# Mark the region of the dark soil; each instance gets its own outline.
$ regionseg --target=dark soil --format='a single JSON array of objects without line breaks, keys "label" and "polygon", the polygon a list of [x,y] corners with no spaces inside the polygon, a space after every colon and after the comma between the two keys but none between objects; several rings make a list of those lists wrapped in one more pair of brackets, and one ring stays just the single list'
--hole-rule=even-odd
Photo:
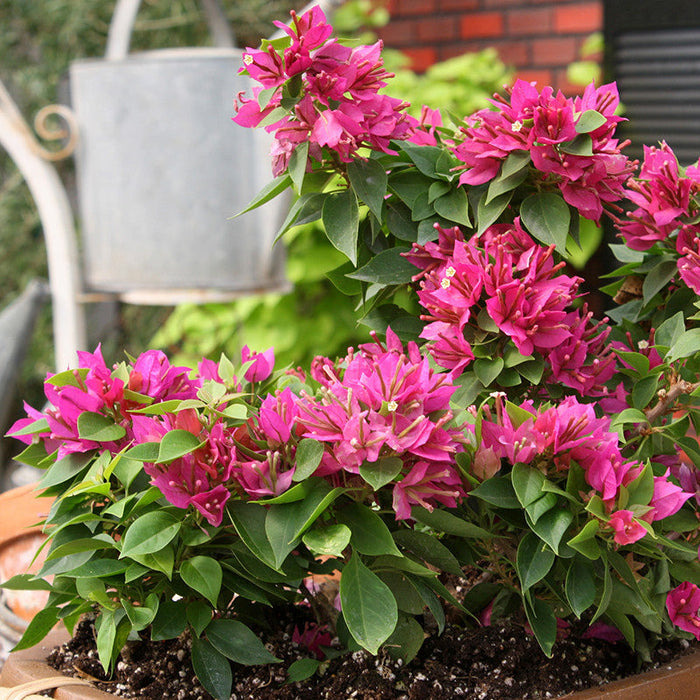
[{"label": "dark soil", "polygon": [[[304,620],[295,622],[288,614],[276,633],[264,636],[270,651],[283,660],[282,664],[259,667],[235,666],[232,700],[254,699],[305,700],[344,700],[351,697],[360,700],[420,700],[450,698],[463,698],[471,700],[523,700],[535,698],[552,698],[637,673],[639,669],[633,655],[624,642],[615,644],[597,639],[578,639],[574,631],[556,644],[553,657],[548,659],[522,625],[498,621],[488,627],[468,631],[456,624],[448,624],[442,635],[428,638],[416,658],[407,666],[383,653],[375,658],[361,651],[345,654],[324,663],[310,679],[296,683],[287,683],[286,669],[294,660],[312,655],[291,640],[295,625],[303,627]],[[151,700],[212,700],[199,684],[191,669],[188,640],[179,639],[165,642],[132,642],[120,658],[113,679],[95,683],[101,689],[122,697]],[[96,656],[93,625],[87,621],[78,626],[74,639],[51,653],[49,663],[66,674],[98,679],[105,678]],[[677,641],[655,650],[653,664],[645,664],[645,669],[661,666],[694,648],[688,642]]]}]

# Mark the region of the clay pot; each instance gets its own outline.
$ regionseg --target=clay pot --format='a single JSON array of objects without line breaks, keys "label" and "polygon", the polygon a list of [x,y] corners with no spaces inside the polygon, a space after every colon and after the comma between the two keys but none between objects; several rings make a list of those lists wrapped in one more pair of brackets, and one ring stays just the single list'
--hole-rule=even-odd
[{"label": "clay pot", "polygon": [[[19,573],[38,571],[43,562],[43,555],[35,556],[45,538],[40,528],[37,524],[48,511],[53,499],[45,497],[38,497],[35,485],[31,484],[0,493],[0,580],[4,581]],[[20,635],[29,620],[44,607],[48,594],[44,591],[18,591],[1,589],[0,621],[4,635]]]},{"label": "clay pot", "polygon": [[[569,700],[666,700],[676,694],[680,697],[695,698],[700,697],[700,652],[695,652],[659,669],[618,681],[599,687],[573,693],[565,697]],[[30,649],[12,653],[8,659],[0,675],[0,686],[11,687],[39,678],[49,678],[56,675],[56,671],[48,666],[45,659],[52,648],[66,642],[68,638],[64,630],[52,632],[42,643]],[[57,689],[54,696],[56,700],[113,700],[114,696],[91,687],[72,686]]]}]

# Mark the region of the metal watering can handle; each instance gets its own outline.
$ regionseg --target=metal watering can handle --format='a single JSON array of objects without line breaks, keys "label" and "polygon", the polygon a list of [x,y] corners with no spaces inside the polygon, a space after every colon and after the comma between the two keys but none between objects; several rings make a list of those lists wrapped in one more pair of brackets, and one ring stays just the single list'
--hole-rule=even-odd
[{"label": "metal watering can handle", "polygon": [[[118,0],[112,18],[109,29],[105,56],[106,60],[120,60],[125,58],[128,53],[134,22],[140,6],[141,0]],[[215,45],[221,47],[232,48],[236,45],[230,25],[218,0],[200,0]]]}]

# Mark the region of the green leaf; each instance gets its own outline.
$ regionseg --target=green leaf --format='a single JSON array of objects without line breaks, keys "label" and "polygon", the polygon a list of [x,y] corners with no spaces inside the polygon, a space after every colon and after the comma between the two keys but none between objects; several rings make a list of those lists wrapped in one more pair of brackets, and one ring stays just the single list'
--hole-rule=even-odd
[{"label": "green leaf", "polygon": [[363,462],[359,469],[360,476],[377,491],[382,487],[394,480],[400,473],[403,467],[403,461],[397,457],[384,457],[375,462]]},{"label": "green leaf", "polygon": [[192,637],[192,661],[193,669],[202,686],[217,700],[227,700],[231,697],[232,683],[232,672],[230,664],[226,657],[214,648],[212,644],[203,638]]},{"label": "green leaf", "polygon": [[558,508],[552,508],[539,517],[532,526],[533,531],[558,555],[560,543],[566,532],[573,521],[573,515],[569,510]]},{"label": "green leaf", "polygon": [[[656,397],[659,377],[651,375],[643,378],[636,382],[632,388],[632,403],[635,408],[641,410],[647,407],[652,400]],[[646,416],[644,422],[647,422]]]},{"label": "green leaf", "polygon": [[439,179],[437,169],[437,164],[440,157],[443,153],[442,148],[435,146],[419,146],[408,141],[399,142],[400,147],[408,156],[416,166],[420,172],[429,177]]},{"label": "green leaf", "polygon": [[517,553],[516,568],[521,583],[523,594],[546,576],[552,567],[556,556],[553,551],[543,543],[541,539],[534,534],[529,532],[523,538],[518,547]]},{"label": "green leaf", "polygon": [[322,214],[322,220],[329,240],[335,248],[344,254],[355,266],[357,262],[357,246],[359,226],[359,209],[356,197],[353,190],[349,189],[342,192],[328,195],[323,203]]},{"label": "green leaf", "polygon": [[307,167],[308,159],[309,145],[309,141],[302,141],[296,146],[289,159],[287,170],[297,191],[301,192]]},{"label": "green leaf", "polygon": [[[9,435],[7,436],[16,437],[40,433],[49,432],[50,430],[47,418],[40,418],[20,429],[7,434]],[[42,456],[46,457],[45,449]]]},{"label": "green leaf", "polygon": [[177,601],[165,600],[161,601],[156,615],[153,621],[151,631],[151,639],[156,640],[174,639],[184,632],[187,623],[186,610],[186,602],[183,598]]},{"label": "green leaf", "polygon": [[201,555],[198,555],[184,561],[181,566],[180,570],[180,574],[184,582],[192,589],[202,594],[211,603],[213,608],[216,608],[222,582],[222,572],[221,565],[213,558]]},{"label": "green leaf", "polygon": [[197,636],[200,636],[211,621],[212,617],[212,608],[203,600],[190,600],[186,609],[186,613],[187,621],[194,631]]},{"label": "green leaf", "polygon": [[683,359],[694,355],[700,351],[700,327],[683,332],[673,344],[669,352],[665,358],[667,362],[672,362],[679,359]]},{"label": "green leaf", "polygon": [[375,160],[369,159],[356,159],[348,164],[347,172],[351,185],[359,199],[367,205],[374,216],[380,221],[382,220],[382,210],[385,196],[387,192],[388,179],[386,171],[382,165]]},{"label": "green leaf", "polygon": [[579,533],[567,541],[568,546],[569,546],[582,554],[590,560],[597,560],[601,555],[601,551],[596,539],[596,535],[599,529],[599,525],[597,520],[589,520]]},{"label": "green leaf", "polygon": [[554,613],[547,603],[537,598],[531,600],[529,596],[524,596],[524,605],[527,618],[531,628],[539,644],[546,656],[552,657],[552,649],[556,640],[557,625]]},{"label": "green leaf", "polygon": [[352,532],[346,525],[340,524],[334,524],[322,528],[309,530],[302,538],[303,542],[311,551],[315,555],[322,555],[338,557],[342,557],[344,550],[350,542]]},{"label": "green leaf", "polygon": [[475,496],[495,506],[506,509],[520,509],[521,505],[515,493],[509,476],[496,476],[486,480],[470,491],[470,496]]},{"label": "green leaf", "polygon": [[679,311],[671,317],[666,319],[656,330],[654,335],[655,345],[660,346],[671,347],[685,331],[685,325],[683,312]]},{"label": "green leaf", "polygon": [[566,576],[565,588],[567,599],[576,617],[580,618],[582,613],[595,603],[596,593],[595,581],[591,564],[577,557],[572,560]]},{"label": "green leaf", "polygon": [[415,658],[423,643],[425,636],[423,628],[414,617],[403,614],[399,616],[398,622],[393,632],[386,642],[389,655],[394,659],[402,659],[405,663],[409,663]]},{"label": "green leaf", "polygon": [[302,681],[307,679],[314,675],[318,669],[321,663],[319,660],[310,658],[301,658],[290,664],[287,670],[287,683],[293,683]]},{"label": "green leaf", "polygon": [[139,631],[148,627],[154,619],[158,609],[158,596],[152,593],[149,597],[149,604],[136,606],[126,599],[120,600],[134,631]]},{"label": "green leaf", "polygon": [[108,417],[98,413],[84,411],[78,417],[77,424],[79,436],[84,439],[100,442],[106,442],[118,440],[125,436],[126,432],[124,427],[116,423]]},{"label": "green leaf", "polygon": [[35,614],[32,618],[18,643],[12,650],[17,651],[30,648],[42,641],[58,622],[60,609],[56,607],[46,607]]},{"label": "green leaf", "polygon": [[293,477],[293,481],[302,481],[313,475],[320,463],[324,452],[324,447],[323,443],[309,438],[305,438],[300,441],[297,447],[295,457],[295,471]]},{"label": "green leaf", "polygon": [[526,508],[543,496],[543,485],[545,481],[545,476],[537,469],[521,463],[516,463],[513,467],[511,474],[512,484],[515,492],[522,506]]},{"label": "green leaf", "polygon": [[589,133],[596,130],[607,122],[607,118],[598,111],[590,109],[583,112],[575,124],[575,129],[577,133],[582,134]]},{"label": "green leaf", "polygon": [[402,547],[412,552],[419,558],[445,572],[459,576],[463,574],[460,564],[454,555],[433,535],[415,530],[402,529],[394,533],[394,540]]},{"label": "green leaf", "polygon": [[230,660],[243,665],[251,665],[277,663],[281,661],[267,650],[260,638],[248,627],[240,621],[228,619],[213,619],[205,630],[206,637],[216,649]]},{"label": "green leaf", "polygon": [[287,556],[297,544],[301,536],[330,504],[344,491],[340,488],[332,489],[325,480],[318,480],[303,500],[285,504],[275,504],[270,507],[265,520],[265,532],[272,547],[275,559],[275,568],[279,569]]},{"label": "green leaf", "polygon": [[475,538],[487,540],[495,538],[494,534],[482,528],[447,511],[436,508],[431,512],[426,509],[416,505],[411,512],[411,517],[417,521],[426,525],[437,532],[441,532],[463,538]]},{"label": "green leaf", "polygon": [[492,358],[480,358],[475,360],[472,366],[477,377],[486,388],[490,387],[501,372],[504,366],[504,360],[500,357],[494,357]]},{"label": "green leaf", "polygon": [[354,549],[363,554],[374,556],[385,554],[401,557],[401,553],[398,549],[388,528],[379,515],[365,505],[355,502],[351,502],[340,510],[336,515],[339,522],[349,527],[352,532],[351,542]]},{"label": "green leaf", "polygon": [[340,595],[344,619],[353,638],[363,647],[373,654],[377,653],[379,648],[392,634],[398,621],[398,610],[396,601],[390,589],[371,571],[362,562],[358,554],[354,553],[344,568],[340,583]]},{"label": "green leaf", "polygon": [[70,570],[65,572],[65,575],[74,578],[106,578],[119,575],[125,572],[130,564],[114,559],[102,558],[104,559],[96,559],[88,561]]},{"label": "green leaf", "polygon": [[354,272],[348,274],[347,277],[358,280],[383,285],[405,284],[410,282],[412,278],[417,272],[416,267],[409,262],[402,254],[408,252],[409,248],[403,247],[395,247],[383,251],[372,257],[368,263]]},{"label": "green leaf", "polygon": [[663,260],[653,267],[645,277],[642,288],[644,304],[647,304],[658,292],[667,287],[670,282],[675,276],[678,270],[676,260]]},{"label": "green leaf", "polygon": [[181,527],[181,521],[166,511],[152,511],[136,519],[127,529],[123,539],[121,557],[154,553],[162,549],[176,537]]},{"label": "green leaf", "polygon": [[38,489],[47,489],[65,483],[78,475],[85,470],[93,455],[73,453],[66,456],[57,461],[48,469],[39,482]]},{"label": "green leaf", "polygon": [[566,243],[569,231],[570,219],[570,212],[568,206],[558,194],[548,192],[532,194],[524,200],[521,206],[520,213],[522,221],[532,236],[545,245],[554,245],[563,255],[566,251]]},{"label": "green leaf", "polygon": [[471,221],[469,216],[467,195],[464,187],[457,187],[446,194],[436,199],[433,204],[437,214],[450,221],[467,227],[471,227]]},{"label": "green leaf", "polygon": [[193,433],[185,430],[174,430],[166,433],[161,440],[159,450],[158,458],[155,463],[158,464],[166,463],[192,452],[200,446],[201,442]]},{"label": "green leaf", "polygon": [[492,199],[486,203],[487,192],[479,199],[477,207],[477,219],[478,225],[477,234],[481,234],[490,226],[497,221],[499,217],[508,206],[513,196],[513,191],[509,191]]},{"label": "green leaf", "polygon": [[265,522],[268,511],[265,507],[257,504],[237,501],[227,504],[227,511],[230,515],[236,530],[247,547],[258,559],[274,569],[278,568],[272,547],[265,533]]},{"label": "green leaf", "polygon": [[160,443],[156,442],[140,443],[127,451],[124,456],[132,460],[140,462],[149,462],[154,463],[158,458],[160,447]]}]

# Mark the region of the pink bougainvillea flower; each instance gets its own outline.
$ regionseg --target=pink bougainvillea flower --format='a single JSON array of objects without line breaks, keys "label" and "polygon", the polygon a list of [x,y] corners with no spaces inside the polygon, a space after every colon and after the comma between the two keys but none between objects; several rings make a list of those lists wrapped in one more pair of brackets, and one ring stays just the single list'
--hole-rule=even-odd
[{"label": "pink bougainvillea flower", "polygon": [[624,640],[624,635],[616,627],[600,621],[596,621],[585,630],[581,636],[584,639],[600,639],[612,643],[616,643]]},{"label": "pink bougainvillea flower", "polygon": [[670,469],[667,469],[665,473],[661,476],[654,477],[654,489],[652,498],[649,504],[653,509],[650,513],[652,521],[656,521],[664,519],[678,512],[683,505],[693,494],[685,492],[682,487],[674,483],[670,479]]},{"label": "pink bougainvillea flower", "polygon": [[608,524],[614,531],[614,539],[617,544],[624,545],[631,544],[641,539],[647,534],[647,530],[639,521],[635,519],[634,514],[629,510],[624,509],[613,512],[610,516]]},{"label": "pink bougainvillea flower", "polygon": [[696,639],[700,640],[700,618],[698,614],[700,609],[700,588],[694,584],[688,582],[684,582],[668,593],[666,600],[666,606],[672,623],[678,627],[692,634]]},{"label": "pink bougainvillea flower", "polygon": [[[547,177],[548,186],[558,188],[566,202],[577,209],[582,216],[597,221],[603,213],[603,203],[614,203],[622,197],[624,185],[635,167],[620,151],[624,144],[613,138],[614,128],[621,118],[614,114],[619,101],[616,85],[610,84],[597,88],[592,84],[587,87],[582,98],[568,99],[546,86],[540,93],[533,84],[518,79],[505,96],[495,96],[492,103],[496,110],[484,109],[469,117],[462,129],[463,139],[453,146],[454,155],[464,164],[460,182],[472,185],[483,184],[494,179],[508,156],[516,152],[528,152],[535,168]],[[579,134],[580,119],[587,110],[594,110],[604,117],[603,124],[585,134]],[[583,139],[591,149],[584,151],[570,147]],[[542,187],[542,177],[537,186]]]},{"label": "pink bougainvillea flower", "polygon": [[241,351],[241,359],[242,363],[251,363],[246,369],[244,373],[245,379],[250,382],[258,382],[263,381],[271,376],[275,363],[274,349],[270,348],[262,353],[252,352],[246,344]]},{"label": "pink bougainvillea flower", "polygon": [[172,366],[164,352],[157,350],[149,350],[140,355],[134,364],[129,376],[128,388],[132,391],[148,396],[159,401],[169,399],[190,399],[195,398],[201,382],[189,379],[191,368]]}]

